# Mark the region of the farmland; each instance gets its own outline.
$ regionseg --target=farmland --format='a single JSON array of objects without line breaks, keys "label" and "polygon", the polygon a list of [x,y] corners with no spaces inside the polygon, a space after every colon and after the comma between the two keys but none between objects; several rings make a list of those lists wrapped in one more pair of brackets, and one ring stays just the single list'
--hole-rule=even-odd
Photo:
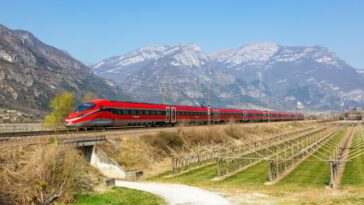
[{"label": "farmland", "polygon": [[[240,151],[238,157],[230,157],[234,154],[228,154],[227,161],[237,160],[244,165],[239,170],[228,170],[236,167],[237,162],[232,166],[227,169],[230,174],[222,179],[218,179],[219,170],[218,166],[219,162],[203,164],[190,171],[186,170],[182,173],[174,176],[169,171],[149,178],[150,181],[157,181],[188,184],[214,190],[222,191],[235,200],[239,200],[242,195],[246,194],[250,197],[256,197],[258,202],[266,200],[280,204],[304,204],[308,203],[319,204],[323,203],[334,204],[353,204],[364,203],[364,199],[360,194],[364,188],[364,156],[360,155],[363,151],[362,140],[363,142],[362,126],[343,126],[335,127],[330,125],[315,133],[313,131],[303,132],[291,136],[290,140],[282,141],[277,140],[276,146],[265,146],[264,149],[268,149],[274,152],[263,157],[264,153],[258,149],[251,150],[256,156],[244,154]],[[345,145],[351,147],[349,152],[345,166],[339,166],[339,170],[342,170],[342,176],[334,178],[337,185],[336,189],[329,188],[331,178],[329,161],[334,159],[339,159],[340,152],[343,156],[345,153],[340,151],[344,147],[343,143],[348,141],[352,136],[352,142]],[[282,166],[288,166],[281,169],[282,174],[270,183],[270,170],[272,165],[272,161],[277,165]],[[308,150],[310,148],[320,141],[314,149]],[[297,145],[301,146],[297,149],[293,148]],[[302,134],[302,140],[297,136]],[[292,151],[288,146],[292,144]],[[244,196],[241,202],[244,205]],[[245,159],[248,163],[243,163]],[[249,166],[245,166],[250,163],[252,164]]]}]

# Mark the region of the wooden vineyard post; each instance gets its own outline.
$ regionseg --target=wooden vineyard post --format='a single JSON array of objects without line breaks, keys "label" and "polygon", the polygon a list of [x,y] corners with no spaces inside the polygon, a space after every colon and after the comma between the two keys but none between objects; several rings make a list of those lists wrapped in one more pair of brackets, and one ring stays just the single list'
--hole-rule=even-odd
[{"label": "wooden vineyard post", "polygon": [[198,159],[197,160],[199,165],[201,161],[200,156],[200,143],[198,143],[197,152],[197,157]]},{"label": "wooden vineyard post", "polygon": [[335,161],[329,161],[330,169],[330,182],[329,187],[333,189],[336,187],[336,182],[337,168],[338,163]]},{"label": "wooden vineyard post", "polygon": [[269,181],[272,182],[276,177],[275,169],[275,165],[274,160],[269,160],[269,167],[268,171]]},{"label": "wooden vineyard post", "polygon": [[285,162],[285,170],[287,167],[287,144],[285,144],[285,151],[284,149],[285,154],[284,158]]},{"label": "wooden vineyard post", "polygon": [[217,158],[217,176],[221,176],[221,162],[220,158]]},{"label": "wooden vineyard post", "polygon": [[176,173],[176,161],[175,157],[172,157],[172,172],[174,176]]}]

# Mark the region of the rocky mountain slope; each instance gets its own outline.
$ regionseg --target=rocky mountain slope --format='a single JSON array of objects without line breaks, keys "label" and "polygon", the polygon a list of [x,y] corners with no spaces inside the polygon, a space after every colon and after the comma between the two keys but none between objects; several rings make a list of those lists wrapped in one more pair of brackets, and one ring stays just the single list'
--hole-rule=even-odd
[{"label": "rocky mountain slope", "polygon": [[118,89],[111,81],[107,81],[93,74],[88,67],[73,58],[63,51],[47,45],[40,41],[27,31],[15,30],[11,30],[0,24],[0,107],[11,108],[35,114],[41,114],[48,109],[50,99],[58,93],[65,91],[73,91],[79,101],[85,92],[93,92],[101,97],[116,98],[123,96]]},{"label": "rocky mountain slope", "polygon": [[358,69],[356,70],[357,72],[358,73],[364,77],[364,69]]},{"label": "rocky mountain slope", "polygon": [[115,81],[136,99],[141,101],[160,102],[164,92],[167,97],[167,102],[172,103],[198,105],[202,103],[206,104],[210,93],[212,106],[246,107],[250,108],[261,107],[280,109],[295,109],[297,102],[302,103],[304,108],[308,110],[329,110],[360,106],[364,106],[364,77],[326,48],[318,46],[308,47],[293,47],[282,46],[268,42],[248,45],[235,49],[229,49],[209,54],[202,52],[200,48],[194,44],[167,46],[159,45],[142,48],[124,55],[108,58],[98,63],[91,68],[98,75]]}]

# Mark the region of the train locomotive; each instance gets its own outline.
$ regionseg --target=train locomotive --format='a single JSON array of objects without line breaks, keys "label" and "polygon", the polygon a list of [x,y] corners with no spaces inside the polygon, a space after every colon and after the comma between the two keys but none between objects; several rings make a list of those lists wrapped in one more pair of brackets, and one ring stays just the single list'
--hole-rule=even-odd
[{"label": "train locomotive", "polygon": [[66,127],[86,128],[95,127],[108,127],[131,126],[161,126],[174,125],[179,123],[198,124],[208,124],[209,121],[214,124],[230,122],[230,121],[239,122],[254,122],[277,121],[304,120],[304,115],[301,113],[268,111],[262,110],[246,110],[236,109],[214,108],[174,105],[158,104],[131,102],[124,102],[101,99],[96,99],[79,106],[76,110],[68,115],[64,123]]}]

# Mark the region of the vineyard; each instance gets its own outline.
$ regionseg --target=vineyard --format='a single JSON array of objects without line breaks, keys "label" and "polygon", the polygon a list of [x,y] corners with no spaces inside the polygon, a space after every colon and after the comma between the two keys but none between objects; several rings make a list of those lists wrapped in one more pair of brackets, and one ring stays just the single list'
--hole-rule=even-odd
[{"label": "vineyard", "polygon": [[151,180],[174,182],[213,187],[244,187],[249,185],[271,187],[293,185],[308,187],[328,187],[334,189],[341,186],[364,185],[364,134],[362,125],[337,125],[321,123],[306,127],[302,127],[292,131],[276,135],[251,138],[244,138],[243,144],[237,145],[232,144],[199,146],[195,149],[187,148],[182,152],[174,152],[172,158],[172,167],[171,171],[151,178]]}]

